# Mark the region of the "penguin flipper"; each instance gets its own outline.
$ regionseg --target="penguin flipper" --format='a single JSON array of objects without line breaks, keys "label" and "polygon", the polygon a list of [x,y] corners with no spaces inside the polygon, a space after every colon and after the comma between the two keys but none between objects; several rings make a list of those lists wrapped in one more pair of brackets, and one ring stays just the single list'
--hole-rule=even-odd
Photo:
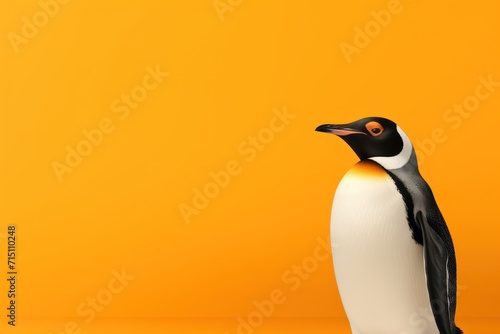
[{"label": "penguin flipper", "polygon": [[437,224],[428,221],[429,217],[425,217],[420,210],[416,215],[416,221],[422,231],[425,267],[427,287],[431,304],[433,314],[440,333],[445,334],[456,334],[456,328],[450,310],[450,301],[448,279],[448,254],[445,243],[432,226]]}]

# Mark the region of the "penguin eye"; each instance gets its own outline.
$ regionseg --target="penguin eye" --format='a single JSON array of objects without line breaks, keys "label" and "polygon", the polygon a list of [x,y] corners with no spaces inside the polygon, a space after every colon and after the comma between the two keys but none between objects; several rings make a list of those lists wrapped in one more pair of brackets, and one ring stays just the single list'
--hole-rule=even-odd
[{"label": "penguin eye", "polygon": [[383,126],[380,123],[373,121],[368,123],[367,122],[366,127],[367,129],[372,136],[378,136],[382,134],[384,130]]}]

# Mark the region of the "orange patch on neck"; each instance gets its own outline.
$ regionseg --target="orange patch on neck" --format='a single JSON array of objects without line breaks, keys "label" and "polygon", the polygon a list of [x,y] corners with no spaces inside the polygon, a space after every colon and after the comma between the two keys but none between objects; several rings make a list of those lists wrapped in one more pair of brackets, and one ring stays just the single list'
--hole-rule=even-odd
[{"label": "orange patch on neck", "polygon": [[348,173],[353,175],[351,176],[361,177],[380,178],[388,176],[387,172],[378,164],[376,162],[369,160],[362,160],[355,165],[350,169]]}]

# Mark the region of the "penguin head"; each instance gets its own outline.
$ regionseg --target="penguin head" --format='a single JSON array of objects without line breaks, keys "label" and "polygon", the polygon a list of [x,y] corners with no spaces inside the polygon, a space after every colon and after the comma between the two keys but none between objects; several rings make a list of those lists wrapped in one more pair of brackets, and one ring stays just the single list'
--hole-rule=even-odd
[{"label": "penguin head", "polygon": [[370,159],[378,163],[387,169],[394,169],[401,168],[412,159],[416,159],[411,142],[407,136],[396,123],[388,119],[379,117],[368,117],[346,124],[325,124],[317,127],[316,131],[334,134],[338,136],[347,143],[361,160]]}]

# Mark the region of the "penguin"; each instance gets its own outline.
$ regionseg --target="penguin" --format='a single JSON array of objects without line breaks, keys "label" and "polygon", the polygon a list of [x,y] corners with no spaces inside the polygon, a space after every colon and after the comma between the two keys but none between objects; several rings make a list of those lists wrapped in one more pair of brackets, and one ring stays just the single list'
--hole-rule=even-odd
[{"label": "penguin", "polygon": [[457,278],[455,250],[449,230],[435,200],[432,190],[419,172],[415,151],[409,138],[397,124],[388,119],[380,117],[369,117],[347,124],[325,124],[317,127],[316,131],[333,134],[344,140],[360,159],[342,178],[335,192],[332,208],[330,229],[334,270],[340,297],[351,327],[352,334],[460,334],[464,332],[455,325]]}]

